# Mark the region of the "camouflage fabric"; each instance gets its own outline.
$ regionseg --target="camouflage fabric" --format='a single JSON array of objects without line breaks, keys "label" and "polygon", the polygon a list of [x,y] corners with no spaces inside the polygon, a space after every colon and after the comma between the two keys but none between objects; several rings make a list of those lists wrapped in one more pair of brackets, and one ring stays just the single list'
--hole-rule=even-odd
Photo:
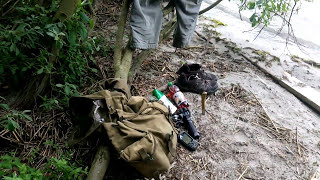
[{"label": "camouflage fabric", "polygon": [[[172,123],[168,118],[169,114],[168,109],[164,106],[156,102],[148,102],[145,98],[137,96],[131,96],[128,88],[125,82],[119,79],[110,79],[105,82],[104,87],[110,89],[100,91],[90,95],[72,98],[70,102],[71,111],[75,118],[80,121],[90,121],[92,125],[89,129],[87,127],[84,137],[88,137],[92,132],[100,126],[104,127],[112,144],[119,154],[119,156],[129,163],[139,171],[146,177],[155,177],[159,174],[168,170],[176,153],[177,137],[177,133]],[[82,123],[88,127],[87,122]],[[85,114],[90,114],[85,118]],[[86,110],[82,107],[86,107]]]}]

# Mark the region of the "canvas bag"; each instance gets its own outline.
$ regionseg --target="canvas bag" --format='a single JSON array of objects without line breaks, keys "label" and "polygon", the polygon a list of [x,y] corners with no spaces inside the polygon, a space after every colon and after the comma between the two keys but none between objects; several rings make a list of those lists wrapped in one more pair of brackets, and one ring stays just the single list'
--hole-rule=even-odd
[{"label": "canvas bag", "polygon": [[[130,92],[125,82],[119,79],[108,79],[105,83],[104,87],[110,89],[100,91],[93,94],[81,97],[75,97],[70,100],[71,113],[84,124],[95,116],[92,109],[93,101],[102,100],[99,116],[105,120],[101,123],[93,123],[90,128],[86,130],[85,137],[89,136],[100,124],[104,127],[112,144],[119,154],[119,157],[128,162],[146,177],[155,177],[169,169],[174,157],[176,153],[177,137],[177,133],[171,121],[168,117],[169,113],[166,107],[156,102],[148,102],[145,98],[137,96],[131,96]],[[91,114],[87,118],[83,118],[86,114]],[[79,113],[83,117],[79,119]]]}]

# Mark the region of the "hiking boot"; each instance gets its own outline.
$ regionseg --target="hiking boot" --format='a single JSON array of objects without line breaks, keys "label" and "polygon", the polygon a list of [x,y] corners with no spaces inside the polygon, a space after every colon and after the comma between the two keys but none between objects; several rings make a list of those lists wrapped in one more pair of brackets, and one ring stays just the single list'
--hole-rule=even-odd
[{"label": "hiking boot", "polygon": [[178,75],[181,75],[183,73],[187,75],[188,76],[198,76],[200,78],[207,80],[212,80],[217,81],[217,77],[213,74],[208,73],[204,72],[204,70],[200,67],[203,67],[199,64],[184,64],[177,72]]},{"label": "hiking boot", "polygon": [[182,90],[180,91],[194,92],[200,94],[204,93],[202,92],[206,92],[209,94],[215,93],[219,88],[217,82],[217,78],[215,75],[208,73],[204,72],[204,70],[202,69],[200,64],[185,64],[176,72],[179,76],[176,85]]}]

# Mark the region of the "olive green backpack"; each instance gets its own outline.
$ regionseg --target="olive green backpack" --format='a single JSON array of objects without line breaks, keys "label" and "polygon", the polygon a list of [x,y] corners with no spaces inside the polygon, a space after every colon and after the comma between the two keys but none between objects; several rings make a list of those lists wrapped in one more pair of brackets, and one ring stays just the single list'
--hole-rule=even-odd
[{"label": "olive green backpack", "polygon": [[87,137],[95,130],[102,125],[106,131],[109,138],[112,144],[118,153],[119,157],[123,159],[134,167],[146,177],[156,177],[160,174],[168,170],[176,154],[177,136],[176,130],[168,117],[168,109],[164,106],[156,102],[148,102],[145,98],[137,96],[131,96],[130,92],[125,82],[119,79],[110,79],[105,82],[104,87],[109,90],[103,90],[90,95],[72,98],[70,101],[71,112],[76,121],[86,127],[91,127],[86,129],[83,137]]}]

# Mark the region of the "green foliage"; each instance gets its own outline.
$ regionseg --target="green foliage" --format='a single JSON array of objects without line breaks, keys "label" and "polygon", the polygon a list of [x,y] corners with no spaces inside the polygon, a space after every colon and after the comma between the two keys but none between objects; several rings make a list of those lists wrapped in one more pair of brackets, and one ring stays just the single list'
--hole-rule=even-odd
[{"label": "green foliage", "polygon": [[285,17],[284,15],[289,11],[292,6],[293,3],[299,1],[297,0],[250,0],[252,1],[241,0],[241,3],[240,10],[250,10],[254,11],[254,12],[249,19],[252,24],[252,28],[253,27],[259,24],[264,24],[262,25],[268,26],[274,16],[281,16]]},{"label": "green foliage", "polygon": [[78,167],[73,163],[74,164],[70,164],[67,160],[63,159],[61,159],[53,158],[49,160],[49,162],[46,167],[47,170],[51,175],[50,179],[61,179],[59,178],[68,179],[82,179],[83,174],[87,174],[87,169],[84,169],[83,171],[82,167]]},{"label": "green foliage", "polygon": [[56,88],[54,89],[58,89],[56,91],[58,92],[60,97],[65,97],[59,101],[64,104],[68,104],[68,101],[70,97],[75,96],[79,96],[79,91],[78,93],[77,88],[79,87],[74,84],[66,83],[64,84],[56,84]]},{"label": "green foliage", "polygon": [[25,6],[16,8],[16,15],[8,16],[5,20],[1,19],[0,30],[0,56],[1,60],[0,65],[0,74],[4,74],[0,80],[0,84],[9,83],[12,79],[14,84],[18,84],[19,79],[29,73],[26,72],[36,72],[40,74],[45,71],[50,72],[51,70],[50,66],[48,66],[48,58],[50,55],[49,51],[50,44],[47,39],[46,32],[50,30],[46,26],[47,23],[51,23],[51,19],[49,15],[57,8],[53,7],[47,10],[42,7],[36,5],[35,7],[31,7]]},{"label": "green foliage", "polygon": [[11,110],[7,104],[0,104],[0,108],[2,116],[0,118],[0,127],[3,127],[9,130],[9,131],[13,131],[17,128],[19,128],[18,120],[25,120],[32,121],[32,118],[27,114],[31,112],[30,110],[25,110],[21,112],[16,110]]},{"label": "green foliage", "polygon": [[200,18],[202,18],[211,22],[209,24],[205,24],[204,26],[208,26],[209,28],[209,26],[215,28],[217,28],[219,26],[226,26],[228,25],[224,23],[217,19],[204,16],[201,15]]},{"label": "green foliage", "polygon": [[4,180],[20,180],[43,179],[84,179],[84,177],[87,173],[87,168],[83,169],[82,167],[77,167],[77,165],[63,158],[60,159],[54,158],[49,159],[46,165],[43,169],[37,169],[30,167],[27,163],[22,163],[20,159],[14,156],[13,154],[9,155],[8,154],[0,157],[0,177],[3,177]]},{"label": "green foliage", "polygon": [[296,55],[292,55],[290,56],[292,61],[297,62],[303,62],[308,64],[314,67],[319,68],[320,68],[320,63],[315,62],[315,61],[303,58]]},{"label": "green foliage", "polygon": [[[0,86],[8,85],[12,89],[21,89],[22,85],[33,77],[46,74],[50,74],[50,82],[53,93],[49,98],[44,94],[42,107],[45,109],[56,108],[67,105],[69,97],[78,93],[78,87],[88,81],[89,77],[85,75],[98,72],[95,68],[90,67],[94,62],[92,56],[93,53],[101,49],[100,45],[95,44],[96,38],[88,37],[88,32],[94,25],[93,21],[88,17],[85,7],[88,3],[79,3],[75,13],[71,18],[63,22],[53,22],[53,18],[58,8],[60,0],[53,0],[51,5],[47,8],[29,3],[19,3],[10,14],[5,17],[0,18]],[[56,86],[58,84],[63,84],[63,88]]]},{"label": "green foliage", "polygon": [[42,97],[43,96],[39,96],[42,98],[43,103],[39,106],[42,108],[47,111],[55,109],[62,109],[62,107],[61,107],[59,102],[56,97],[49,98],[46,96]]},{"label": "green foliage", "polygon": [[217,32],[215,29],[217,26],[210,23],[211,24],[203,24],[203,29],[205,33],[206,33],[208,37],[217,37],[221,36],[221,33]]}]

